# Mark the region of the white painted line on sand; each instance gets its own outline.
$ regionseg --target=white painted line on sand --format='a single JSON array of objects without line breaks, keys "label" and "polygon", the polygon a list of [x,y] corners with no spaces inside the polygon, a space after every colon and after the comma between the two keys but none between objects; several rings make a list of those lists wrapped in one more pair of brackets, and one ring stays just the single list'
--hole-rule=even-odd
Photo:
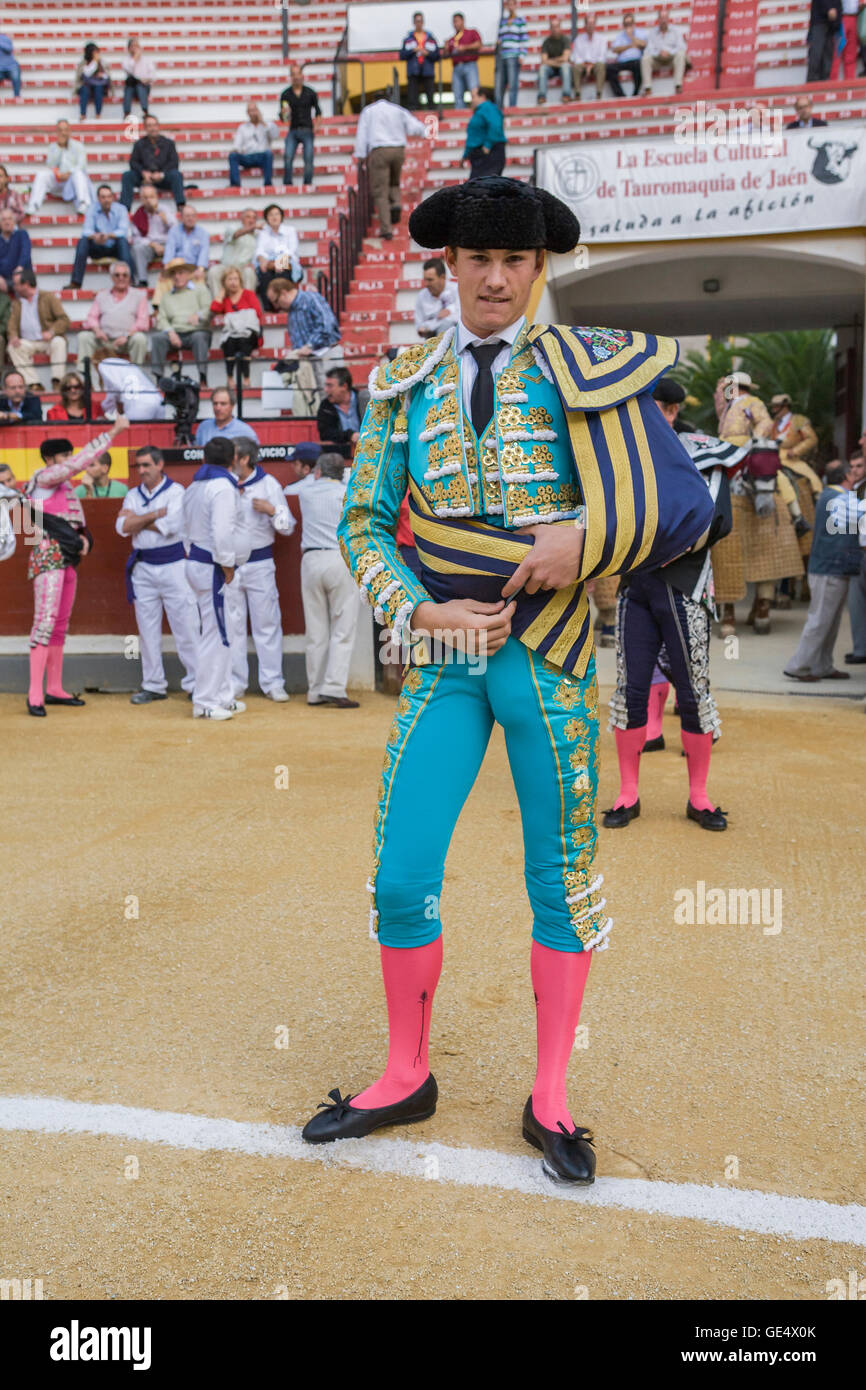
[{"label": "white painted line on sand", "polygon": [[539,1159],[465,1147],[452,1147],[433,1141],[373,1137],[313,1147],[300,1140],[300,1129],[107,1104],[95,1104],[38,1096],[0,1096],[0,1130],[118,1137],[190,1150],[231,1152],[308,1162],[378,1174],[389,1174],[547,1197],[597,1208],[614,1208],[706,1222],[737,1230],[866,1246],[866,1207],[719,1186],[601,1177],[592,1187],[576,1189],[555,1185],[543,1176]]}]

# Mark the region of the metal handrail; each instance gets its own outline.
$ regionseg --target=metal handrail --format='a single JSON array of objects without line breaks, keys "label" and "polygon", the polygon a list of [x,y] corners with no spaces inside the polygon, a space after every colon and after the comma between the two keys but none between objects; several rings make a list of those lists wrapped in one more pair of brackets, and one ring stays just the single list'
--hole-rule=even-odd
[{"label": "metal handrail", "polygon": [[289,23],[288,0],[280,0],[281,18],[281,34],[282,56],[284,61],[288,60],[289,52]]},{"label": "metal handrail", "polygon": [[716,60],[714,85],[718,90],[722,72],[724,37],[724,28],[726,16],[726,0],[719,0],[717,27]]}]

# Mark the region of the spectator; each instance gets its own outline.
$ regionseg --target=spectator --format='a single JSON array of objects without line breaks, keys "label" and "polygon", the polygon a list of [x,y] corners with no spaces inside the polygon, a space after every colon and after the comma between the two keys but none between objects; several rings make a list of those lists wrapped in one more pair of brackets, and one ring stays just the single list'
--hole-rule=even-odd
[{"label": "spectator", "polygon": [[20,225],[26,213],[22,195],[13,189],[10,184],[8,173],[5,166],[0,165],[0,211],[8,207],[15,214],[16,225]]},{"label": "spectator", "polygon": [[286,460],[290,473],[294,475],[294,480],[282,489],[285,495],[289,496],[297,493],[301,487],[314,479],[314,472],[316,464],[323,451],[319,443],[311,441],[302,441],[291,447],[291,452],[287,454]]},{"label": "spectator", "polygon": [[150,421],[164,418],[165,412],[162,393],[145,374],[141,367],[124,358],[110,356],[111,349],[99,344],[94,354],[92,364],[97,370],[106,393],[102,403],[102,415],[112,420],[119,414],[132,421]]},{"label": "spectator", "polygon": [[518,15],[515,0],[506,0],[505,12],[500,21],[498,33],[495,85],[496,104],[504,108],[506,87],[508,91],[508,105],[517,107],[518,101],[521,60],[528,53],[528,30],[525,18]]},{"label": "spectator", "polygon": [[317,415],[317,428],[323,448],[338,453],[346,460],[352,457],[353,448],[359,437],[360,427],[369,399],[369,391],[354,387],[350,371],[345,367],[333,367],[325,374],[325,398],[320,404]]},{"label": "spectator", "polygon": [[269,308],[267,289],[274,277],[285,276],[286,269],[292,281],[299,281],[302,276],[299,254],[299,243],[297,234],[290,224],[285,223],[282,209],[276,204],[269,204],[264,211],[265,226],[258,233],[255,249],[255,256],[257,267],[257,291],[264,307]]},{"label": "spectator", "polygon": [[131,37],[127,44],[127,54],[122,60],[121,66],[125,76],[122,106],[124,117],[131,114],[133,101],[137,100],[144,116],[148,113],[150,89],[155,76],[152,60],[143,53],[138,37]]},{"label": "spectator", "polygon": [[62,119],[56,123],[54,142],[48,147],[44,166],[35,175],[26,212],[32,216],[41,206],[47,194],[59,196],[66,202],[75,201],[77,211],[82,217],[93,200],[93,188],[87,173],[87,161],[85,148],[82,142],[71,138],[69,121]]},{"label": "spectator", "polygon": [[619,80],[620,71],[626,70],[631,74],[634,82],[633,96],[637,96],[640,90],[641,74],[641,61],[648,42],[648,35],[645,31],[636,29],[633,12],[628,11],[623,15],[623,28],[610,43],[610,49],[613,59],[608,62],[606,74],[614,95],[621,97],[625,95]]},{"label": "spectator", "polygon": [[11,82],[13,94],[13,100],[17,101],[21,93],[21,73],[20,66],[14,56],[14,48],[13,41],[4,33],[0,33],[0,86],[6,79]]},{"label": "spectator", "polygon": [[42,406],[38,396],[27,392],[25,378],[19,369],[12,367],[6,370],[3,377],[3,392],[0,396],[0,424],[16,425],[42,422]]},{"label": "spectator", "polygon": [[826,127],[827,121],[812,116],[813,106],[811,95],[801,95],[796,98],[794,105],[796,115],[794,120],[786,124],[786,129]]},{"label": "spectator", "polygon": [[0,211],[0,291],[8,291],[14,271],[21,269],[29,269],[31,265],[31,247],[29,235],[25,229],[17,227],[14,213],[11,208],[5,208]]},{"label": "spectator", "polygon": [[560,21],[552,17],[550,24],[550,30],[541,47],[541,62],[539,66],[537,104],[545,104],[547,95],[548,82],[555,76],[561,77],[563,101],[572,100],[572,91],[569,41],[563,33]]},{"label": "spectator", "polygon": [[582,84],[591,80],[595,83],[596,99],[601,99],[607,71],[608,51],[608,42],[604,36],[595,32],[595,19],[588,15],[585,20],[584,30],[576,36],[572,49],[573,74],[575,98],[580,101]]},{"label": "spectator", "polygon": [[440,57],[439,46],[434,36],[425,29],[423,12],[416,12],[413,16],[413,29],[404,39],[399,57],[406,62],[408,91],[407,96],[408,106],[412,111],[420,107],[419,88],[423,89],[427,108],[433,110],[435,106],[434,94],[436,63]]},{"label": "spectator", "polygon": [[219,344],[225,358],[227,375],[232,376],[237,358],[241,359],[242,374],[245,381],[250,381],[250,359],[261,345],[263,318],[260,301],[255,292],[244,287],[240,269],[234,266],[226,266],[222,273],[221,295],[213,300],[211,307],[211,316],[221,316],[223,330]]},{"label": "spectator", "polygon": [[140,196],[140,206],[130,218],[130,247],[137,283],[146,287],[148,268],[152,260],[165,260],[165,248],[168,235],[177,220],[174,208],[166,201],[161,201],[157,187],[152,184],[142,185]]},{"label": "spectator", "polygon": [[459,303],[456,288],[448,284],[445,261],[435,256],[423,263],[423,286],[417,297],[414,314],[416,330],[422,339],[437,335],[459,319]]},{"label": "spectator", "polygon": [[6,487],[12,489],[18,490],[18,483],[11,467],[5,463],[0,463],[0,487]]},{"label": "spectator", "polygon": [[271,281],[268,287],[268,298],[275,311],[286,312],[291,347],[283,350],[282,357],[288,359],[308,359],[318,393],[324,394],[326,365],[341,341],[339,325],[329,304],[318,292],[310,290],[301,291],[298,285],[282,277]]},{"label": "spectator", "polygon": [[195,267],[194,279],[198,281],[204,281],[209,263],[210,236],[205,228],[197,224],[197,212],[191,204],[185,203],[182,208],[180,222],[171,227],[167,236],[164,251],[165,262],[181,259]]},{"label": "spectator", "polygon": [[840,10],[840,0],[811,0],[809,24],[807,36],[808,51],[807,82],[826,81],[829,75],[833,59],[834,48],[841,27]]},{"label": "spectator", "polygon": [[16,297],[12,305],[9,321],[8,351],[11,362],[20,369],[29,387],[40,389],[39,378],[32,365],[34,353],[49,350],[52,382],[56,388],[64,373],[67,357],[66,335],[70,327],[70,322],[58,297],[51,292],[38,290],[36,276],[31,268],[16,273],[12,282]]},{"label": "spectator", "polygon": [[129,269],[130,277],[134,273],[129,243],[131,233],[129,215],[124,205],[116,201],[113,191],[108,184],[100,184],[97,190],[97,204],[88,206],[84,219],[83,234],[77,244],[71,279],[66,288],[81,289],[88,259],[100,259],[109,258],[122,261]]},{"label": "spectator", "polygon": [[304,84],[302,67],[298,64],[292,64],[290,69],[291,83],[280,95],[280,120],[288,120],[289,126],[284,149],[284,183],[290,187],[293,182],[293,166],[298,144],[303,149],[303,163],[302,184],[312,187],[314,175],[314,154],[315,118],[322,115],[318,97],[314,90]]},{"label": "spectator", "polygon": [[185,202],[183,180],[179,170],[177,150],[174,142],[160,132],[158,117],[148,112],[143,121],[145,133],[133,146],[129,161],[130,168],[122,175],[120,200],[127,209],[131,208],[134,189],[144,185],[153,184],[160,192],[169,191],[179,209]]},{"label": "spectator", "polygon": [[166,269],[172,288],[161,298],[157,313],[157,328],[152,337],[152,354],[154,375],[158,378],[162,375],[169,348],[191,348],[202,385],[206,384],[207,365],[210,342],[210,334],[207,327],[210,301],[206,286],[202,283],[190,283],[197,267],[179,258],[168,262]]},{"label": "spectator", "polygon": [[649,33],[640,61],[641,77],[644,95],[651,95],[653,75],[657,72],[672,69],[676,94],[681,92],[687,61],[686,40],[684,34],[670,24],[666,11],[661,10],[658,15],[656,28]]},{"label": "spectator", "polygon": [[84,422],[86,418],[84,399],[84,381],[78,372],[70,371],[65,374],[59,383],[60,403],[51,406],[46,415],[48,421],[74,421]]},{"label": "spectator", "polygon": [[0,369],[4,365],[6,357],[6,344],[8,333],[8,325],[11,309],[11,297],[6,291],[0,291]]},{"label": "spectator", "polygon": [[111,95],[111,79],[109,71],[103,61],[101,51],[97,43],[90,42],[85,45],[83,56],[77,66],[73,86],[73,97],[78,96],[80,117],[83,121],[86,116],[88,104],[92,99],[96,118],[100,116],[104,100]]},{"label": "spectator", "polygon": [[466,29],[464,15],[459,12],[453,15],[454,34],[445,42],[444,54],[452,59],[452,90],[455,108],[464,108],[473,91],[479,84],[478,58],[483,45],[480,33],[476,29]]},{"label": "spectator", "polygon": [[833,668],[833,651],[851,579],[861,571],[857,525],[849,526],[849,517],[856,514],[856,500],[848,497],[856,486],[858,472],[836,459],[827,465],[824,478],[825,486],[817,500],[814,530],[808,566],[808,576],[811,598],[808,613],[798,647],[784,672],[787,677],[800,681],[813,682],[825,679],[849,679],[849,674]]},{"label": "spectator", "polygon": [[148,345],[147,336],[150,325],[150,311],[146,289],[132,288],[130,268],[118,260],[110,268],[110,286],[98,292],[79,332],[77,353],[78,359],[93,358],[97,344],[101,344],[114,356],[127,357],[133,362],[140,365],[146,361]]},{"label": "spectator", "polygon": [[128,490],[127,486],[118,480],[112,480],[109,476],[112,464],[111,453],[107,449],[94,457],[84,468],[81,483],[73,489],[76,497],[89,500],[124,497]]},{"label": "spectator", "polygon": [[319,458],[313,480],[299,488],[297,494],[302,516],[301,552],[301,587],[306,635],[307,704],[356,709],[359,702],[347,699],[346,689],[353,646],[360,610],[360,602],[353,579],[339,551],[336,532],[345,499],[344,460],[340,454],[324,453]]},{"label": "spectator", "polygon": [[261,168],[263,185],[269,187],[273,185],[273,153],[271,147],[280,133],[275,123],[264,121],[258,104],[252,101],[247,106],[248,120],[238,127],[234,137],[233,148],[229,155],[230,186],[237,188],[241,187],[241,168]]},{"label": "spectator", "polygon": [[384,96],[380,96],[362,109],[357,126],[354,155],[357,160],[366,159],[371,191],[380,225],[380,234],[385,241],[393,239],[393,226],[399,224],[401,213],[401,176],[407,138],[411,135],[423,136],[427,133],[422,123]]},{"label": "spectator", "polygon": [[213,418],[202,420],[196,429],[195,440],[196,447],[202,447],[210,440],[217,437],[231,439],[245,437],[259,443],[256,433],[248,424],[235,416],[234,409],[236,401],[235,394],[231,387],[227,385],[214,389],[211,398]]},{"label": "spectator", "polygon": [[491,90],[479,87],[472,95],[473,113],[467,125],[466,142],[461,161],[463,165],[469,162],[471,170],[469,180],[492,175],[501,175],[505,164],[506,140],[503,116]]},{"label": "spectator", "polygon": [[840,60],[843,68],[845,82],[856,79],[856,62],[859,48],[858,29],[858,16],[863,0],[841,0],[841,11],[840,20],[842,31],[842,48],[839,47],[840,39],[838,32],[835,38],[833,56],[829,76],[829,81],[836,81],[839,77]]},{"label": "spectator", "polygon": [[216,299],[223,295],[223,277],[226,267],[233,266],[239,270],[245,289],[255,289],[256,279],[254,264],[255,248],[258,234],[262,227],[258,220],[258,214],[253,208],[247,208],[241,214],[240,223],[229,232],[223,239],[221,262],[210,267],[209,278],[212,295]]},{"label": "spectator", "polygon": [[860,560],[859,573],[850,579],[848,598],[849,612],[853,643],[853,650],[845,655],[845,663],[849,665],[866,665],[866,503],[863,499],[866,482],[866,460],[861,453],[851,458],[849,465],[849,479],[858,500],[858,521]]}]

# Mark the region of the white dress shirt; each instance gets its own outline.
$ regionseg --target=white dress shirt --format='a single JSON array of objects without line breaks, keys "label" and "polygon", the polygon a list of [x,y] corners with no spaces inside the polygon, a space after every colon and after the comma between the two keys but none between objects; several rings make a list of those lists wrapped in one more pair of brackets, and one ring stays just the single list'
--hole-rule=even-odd
[{"label": "white dress shirt", "polygon": [[254,257],[276,262],[279,256],[288,256],[292,258],[297,258],[299,251],[299,241],[298,236],[293,227],[284,221],[275,233],[268,224],[257,234]]},{"label": "white dress shirt", "polygon": [[574,64],[592,64],[609,61],[608,40],[603,34],[595,33],[591,37],[585,32],[581,32],[576,38],[572,48],[571,58]]},{"label": "white dress shirt", "polygon": [[38,295],[34,294],[29,300],[22,295],[20,302],[21,306],[19,333],[21,340],[41,342],[42,329],[38,311]]},{"label": "white dress shirt", "polygon": [[117,414],[118,406],[129,421],[162,420],[165,414],[162,393],[140,367],[123,358],[106,358],[99,364],[97,369],[106,393],[103,404],[103,411],[112,415]]},{"label": "white dress shirt", "polygon": [[422,136],[426,134],[425,126],[402,107],[383,98],[364,107],[358,121],[354,153],[356,159],[364,158],[373,148],[405,146],[407,138],[411,135]]},{"label": "white dress shirt", "polygon": [[458,320],[454,341],[452,346],[460,364],[463,409],[467,416],[471,416],[471,393],[477,374],[478,368],[474,356],[467,350],[470,345],[482,345],[498,338],[502,340],[504,346],[493,360],[492,369],[494,376],[504,370],[510,358],[513,345],[525,322],[525,315],[507,327],[482,339],[472,335],[461,319]]},{"label": "white dress shirt", "polygon": [[184,492],[184,529],[187,546],[196,545],[211,553],[216,563],[227,568],[235,567],[245,562],[250,554],[242,521],[241,502],[237,487],[227,477],[192,483]]},{"label": "white dress shirt", "polygon": [[[183,539],[183,511],[185,488],[179,483],[162,478],[152,493],[143,483],[128,490],[115,522],[115,528],[118,534],[132,542],[133,549],[146,550],[159,547]],[[146,515],[162,507],[167,509],[165,516],[157,520],[153,526],[144,529],[130,537],[123,529],[124,518],[130,514],[137,516]],[[170,485],[155,502],[151,500],[164,481],[170,481]]]},{"label": "white dress shirt", "polygon": [[286,496],[296,495],[300,489],[315,480],[314,472],[310,472],[295,482],[284,487],[283,491]]},{"label": "white dress shirt", "polygon": [[267,152],[279,135],[279,130],[275,123],[261,121],[256,123],[248,121],[239,126],[236,131],[233,144],[234,151],[243,154]]},{"label": "white dress shirt", "polygon": [[301,540],[301,550],[318,549],[339,550],[336,531],[343,511],[346,487],[343,481],[320,476],[301,488],[297,494],[301,510],[303,528]]},{"label": "white dress shirt", "polygon": [[[247,482],[240,482],[239,488],[242,522],[249,551],[272,545],[275,533],[291,535],[297,524],[285,501],[281,487],[272,474],[264,473],[262,477],[256,479],[253,474]],[[273,516],[257,511],[252,504],[256,498],[269,502],[276,508]]]},{"label": "white dress shirt", "polygon": [[657,56],[663,52],[673,55],[685,49],[685,40],[682,34],[670,24],[664,33],[657,27],[650,32],[645,52],[653,56]]},{"label": "white dress shirt", "polygon": [[[426,286],[422,287],[416,300],[415,311],[415,325],[418,332],[438,333],[443,331],[452,324],[457,322],[459,315],[459,302],[456,287],[447,282],[438,298]],[[439,319],[442,308],[448,309],[449,313],[447,318]]]}]

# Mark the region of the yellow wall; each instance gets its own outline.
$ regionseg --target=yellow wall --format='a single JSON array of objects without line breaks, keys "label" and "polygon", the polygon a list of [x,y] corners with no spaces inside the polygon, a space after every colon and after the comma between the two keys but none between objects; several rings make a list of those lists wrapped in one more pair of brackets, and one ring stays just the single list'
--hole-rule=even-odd
[{"label": "yellow wall", "polygon": [[[346,93],[342,114],[352,114],[352,100],[360,98],[362,89],[361,68],[364,67],[364,89],[369,97],[370,92],[391,85],[394,67],[398,71],[401,88],[406,88],[407,82],[405,62],[390,60],[379,60],[345,59],[341,64]],[[482,55],[479,60],[479,77],[482,86],[493,87],[495,59],[493,55]],[[443,59],[441,64],[443,93],[451,90],[452,66],[451,59]],[[438,92],[438,68],[437,64],[437,88]]]},{"label": "yellow wall", "polygon": [[[11,467],[17,480],[24,481],[30,478],[44,465],[38,447],[28,448],[0,448],[0,462],[7,464]],[[113,447],[108,450],[112,459],[111,480],[128,481],[129,467],[129,449],[125,447]],[[56,422],[56,437],[62,437],[62,422]]]}]

